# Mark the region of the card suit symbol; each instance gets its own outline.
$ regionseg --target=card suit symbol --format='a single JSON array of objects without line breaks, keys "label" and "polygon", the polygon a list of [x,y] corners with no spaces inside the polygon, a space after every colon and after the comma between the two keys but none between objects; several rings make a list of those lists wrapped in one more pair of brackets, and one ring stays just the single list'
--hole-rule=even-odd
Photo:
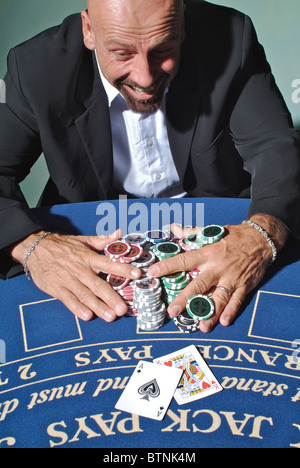
[{"label": "card suit symbol", "polygon": [[203,382],[202,387],[204,390],[205,390],[211,387],[211,385],[209,383],[205,382]]},{"label": "card suit symbol", "polygon": [[149,401],[151,396],[151,398],[157,398],[160,394],[160,389],[156,380],[157,379],[154,379],[149,382],[146,383],[139,388],[138,391],[139,394],[143,395],[145,395],[141,398]]},{"label": "card suit symbol", "polygon": [[172,361],[168,361],[164,363],[166,367],[167,366],[172,367],[173,362]]}]

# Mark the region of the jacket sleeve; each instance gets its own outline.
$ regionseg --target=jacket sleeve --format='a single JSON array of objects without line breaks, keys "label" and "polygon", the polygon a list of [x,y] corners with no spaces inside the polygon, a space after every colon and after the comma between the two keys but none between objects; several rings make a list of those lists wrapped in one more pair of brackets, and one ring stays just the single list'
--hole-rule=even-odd
[{"label": "jacket sleeve", "polygon": [[30,106],[22,92],[22,86],[19,78],[17,60],[13,49],[8,56],[8,71],[4,79],[6,90],[6,97],[5,102],[0,104],[0,227],[0,278],[9,277],[19,272],[19,268],[5,252],[4,248],[21,240],[34,232],[43,229],[38,220],[34,219],[21,191],[19,184],[29,173],[32,166],[41,154],[42,150],[36,121]]},{"label": "jacket sleeve", "polygon": [[252,202],[250,207],[249,216],[258,213],[266,213],[280,219],[296,237],[300,238],[300,140],[298,132],[294,128],[290,114],[278,89],[265,56],[264,50],[258,41],[254,28],[250,19],[245,17],[241,68],[235,91],[235,104],[231,114],[230,125],[231,133],[237,149],[244,161],[244,168],[252,175]]}]

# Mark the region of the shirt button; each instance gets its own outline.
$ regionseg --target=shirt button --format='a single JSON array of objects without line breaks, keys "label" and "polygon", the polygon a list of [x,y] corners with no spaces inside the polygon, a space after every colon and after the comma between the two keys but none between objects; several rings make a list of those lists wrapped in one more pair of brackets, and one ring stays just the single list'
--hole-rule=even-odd
[{"label": "shirt button", "polygon": [[149,139],[147,139],[146,143],[147,147],[149,147],[153,146],[153,140]]},{"label": "shirt button", "polygon": [[162,179],[162,175],[159,173],[157,173],[156,176],[156,180],[158,180],[158,181]]}]

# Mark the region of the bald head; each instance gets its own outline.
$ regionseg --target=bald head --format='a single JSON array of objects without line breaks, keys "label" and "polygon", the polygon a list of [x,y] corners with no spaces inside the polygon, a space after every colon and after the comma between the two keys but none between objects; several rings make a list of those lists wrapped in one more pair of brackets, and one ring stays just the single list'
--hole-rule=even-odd
[{"label": "bald head", "polygon": [[184,37],[184,5],[182,0],[88,0],[88,13],[82,11],[84,41],[86,46],[92,50],[96,49],[99,62],[102,72],[108,81],[120,91],[130,108],[138,112],[154,112],[158,108],[164,94],[165,88],[174,77],[177,72],[180,54],[180,47]]}]

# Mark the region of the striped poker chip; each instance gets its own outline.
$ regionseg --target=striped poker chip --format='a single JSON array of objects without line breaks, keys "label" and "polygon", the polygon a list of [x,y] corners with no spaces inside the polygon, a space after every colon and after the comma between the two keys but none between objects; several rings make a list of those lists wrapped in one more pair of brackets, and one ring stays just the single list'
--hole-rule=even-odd
[{"label": "striped poker chip", "polygon": [[105,247],[104,250],[105,255],[110,257],[112,259],[117,259],[123,257],[129,253],[131,249],[131,245],[126,242],[119,240],[117,241],[112,242]]},{"label": "striped poker chip", "polygon": [[209,225],[202,229],[198,235],[199,241],[201,241],[205,244],[210,244],[218,242],[223,236],[225,232],[225,230],[223,226],[215,225]]},{"label": "striped poker chip", "polygon": [[150,251],[144,250],[141,256],[138,260],[132,262],[132,265],[138,268],[146,268],[152,265],[155,261],[155,257],[154,253]]},{"label": "striped poker chip", "polygon": [[141,258],[143,254],[143,249],[140,245],[131,243],[133,244],[130,244],[130,251],[125,255],[121,257],[116,259],[118,262],[123,263],[130,263],[135,262]]},{"label": "striped poker chip", "polygon": [[109,284],[116,290],[120,290],[124,288],[129,285],[130,279],[128,278],[126,278],[112,274],[109,274],[106,279]]},{"label": "striped poker chip", "polygon": [[162,277],[162,279],[165,285],[171,284],[174,283],[179,283],[185,279],[185,277],[186,273],[184,271],[180,271],[180,272],[173,273],[166,276]]},{"label": "striped poker chip", "polygon": [[158,256],[162,257],[163,258],[168,258],[172,256],[174,256],[180,253],[181,251],[181,247],[177,244],[173,242],[160,242],[154,246],[154,253]]},{"label": "striped poker chip", "polygon": [[169,238],[169,236],[167,232],[162,230],[150,230],[145,233],[145,236],[148,241],[154,244],[161,242],[167,241]]},{"label": "striped poker chip", "polygon": [[130,244],[136,244],[141,245],[141,246],[145,244],[147,240],[144,234],[136,233],[130,233],[123,237],[123,239],[124,241]]},{"label": "striped poker chip", "polygon": [[140,292],[146,295],[150,294],[157,290],[160,286],[160,280],[156,278],[154,278],[147,277],[135,281],[134,283],[134,287],[136,291]]},{"label": "striped poker chip", "polygon": [[200,320],[206,320],[210,318],[214,313],[215,308],[213,301],[209,297],[205,295],[198,294],[193,296],[188,300],[186,305],[186,309],[189,315],[193,318]]}]

